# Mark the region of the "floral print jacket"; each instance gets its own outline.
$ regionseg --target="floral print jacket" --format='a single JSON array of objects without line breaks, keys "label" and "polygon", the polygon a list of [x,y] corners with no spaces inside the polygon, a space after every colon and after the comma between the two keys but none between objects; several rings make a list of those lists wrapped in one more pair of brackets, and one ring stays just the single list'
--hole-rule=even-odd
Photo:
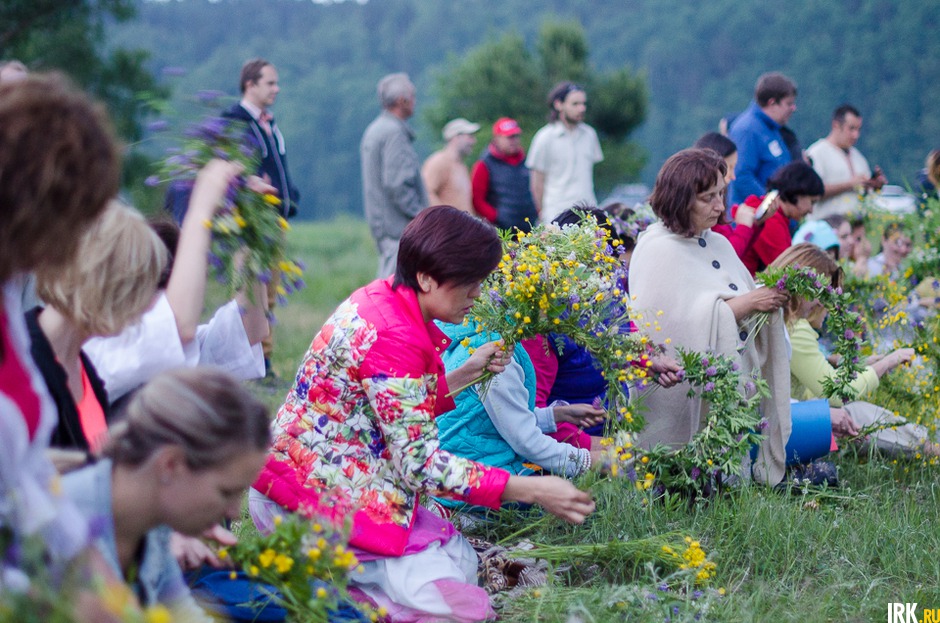
[{"label": "floral print jacket", "polygon": [[435,416],[455,407],[447,388],[441,355],[450,341],[433,323],[424,322],[415,292],[405,285],[393,290],[391,279],[376,281],[358,290],[340,305],[315,337],[298,372],[295,383],[273,422],[273,448],[254,488],[287,509],[332,517],[336,521],[352,518],[351,544],[375,554],[396,556],[404,554],[421,494],[445,497],[498,509],[509,474],[440,450]]}]

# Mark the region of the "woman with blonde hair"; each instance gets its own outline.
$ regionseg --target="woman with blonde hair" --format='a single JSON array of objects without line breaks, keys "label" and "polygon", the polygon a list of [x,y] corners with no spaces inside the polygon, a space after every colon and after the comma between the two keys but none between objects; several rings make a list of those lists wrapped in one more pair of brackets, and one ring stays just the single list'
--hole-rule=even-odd
[{"label": "woman with blonde hair", "polygon": [[[791,397],[801,401],[823,398],[823,381],[832,376],[836,371],[819,349],[819,332],[828,312],[818,300],[809,300],[792,295],[783,311],[792,349],[790,369],[791,373]],[[844,404],[836,398],[830,398],[832,432],[837,436],[855,436],[862,428],[875,424],[885,424],[884,428],[871,435],[878,448],[891,452],[913,452],[919,450],[935,455],[939,451],[923,427],[907,423],[904,419],[876,405],[859,400]],[[770,266],[782,268],[796,265],[812,269],[834,287],[841,287],[842,270],[832,257],[812,243],[800,243],[784,251]],[[886,355],[875,355],[868,358],[866,368],[851,384],[860,399],[870,394],[878,387],[880,378],[900,365],[909,362],[915,353],[912,348],[900,348]]]},{"label": "woman with blonde hair", "polygon": [[90,361],[82,352],[82,344],[90,337],[116,334],[138,319],[151,304],[160,275],[166,262],[166,249],[140,214],[114,200],[105,212],[82,237],[75,262],[56,270],[40,270],[37,274],[37,291],[46,304],[45,308],[36,307],[25,315],[32,342],[31,353],[58,408],[59,418],[52,440],[54,446],[80,449],[98,454],[107,438],[108,401],[103,386]]},{"label": "woman with blonde hair", "polygon": [[99,528],[94,545],[114,573],[132,586],[143,606],[162,604],[170,609],[174,620],[189,622],[213,621],[196,604],[169,547],[171,529],[194,537],[223,519],[236,519],[240,514],[244,493],[262,467],[270,441],[268,410],[233,378],[223,372],[207,367],[167,372],[155,378],[131,399],[126,418],[116,427],[105,451],[106,459],[65,476],[62,488],[89,521],[96,520]]}]

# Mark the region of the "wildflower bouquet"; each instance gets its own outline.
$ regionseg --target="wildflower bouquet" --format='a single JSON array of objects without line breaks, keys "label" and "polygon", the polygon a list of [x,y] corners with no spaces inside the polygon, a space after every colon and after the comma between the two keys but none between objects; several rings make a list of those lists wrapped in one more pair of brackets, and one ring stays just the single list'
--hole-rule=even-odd
[{"label": "wildflower bouquet", "polygon": [[683,366],[685,380],[694,387],[689,392],[690,397],[698,393],[701,399],[709,403],[708,415],[703,427],[685,447],[677,449],[659,445],[645,452],[635,464],[636,485],[639,490],[647,490],[655,483],[666,491],[691,491],[696,495],[707,495],[711,488],[713,476],[739,474],[743,458],[762,438],[761,432],[767,425],[759,416],[759,401],[770,394],[766,381],[758,377],[743,380],[740,367],[732,358],[711,354],[707,355],[679,349],[677,353]]},{"label": "wildflower bouquet", "polygon": [[[506,233],[503,238],[504,254],[498,268],[483,284],[483,294],[474,305],[472,316],[480,331],[486,330],[496,334],[508,345],[537,335],[564,334],[595,357],[608,383],[607,403],[614,420],[632,430],[640,430],[643,425],[642,417],[629,413],[627,391],[623,384],[630,382],[645,383],[648,377],[649,357],[655,349],[647,334],[633,330],[633,324],[652,329],[655,324],[633,313],[625,289],[625,270],[616,253],[620,240],[611,240],[606,231],[589,218],[580,223],[567,226],[541,225],[514,240]],[[483,375],[484,386],[492,375]]]},{"label": "wildflower bouquet", "polygon": [[275,528],[270,534],[244,538],[232,550],[224,549],[219,552],[221,558],[229,557],[252,578],[272,586],[277,590],[268,597],[288,612],[289,620],[297,622],[328,622],[330,614],[342,609],[358,610],[363,616],[359,619],[376,621],[385,614],[382,609],[373,610],[367,605],[354,603],[347,590],[348,574],[359,567],[359,562],[354,554],[348,549],[346,536],[342,531],[295,514],[275,519]]},{"label": "wildflower bouquet", "polygon": [[256,280],[269,281],[274,270],[279,270],[283,276],[277,299],[278,304],[285,304],[284,295],[303,286],[301,264],[289,258],[285,248],[285,233],[290,227],[277,210],[282,200],[275,195],[259,193],[248,187],[248,176],[257,171],[260,161],[258,147],[241,121],[210,117],[186,131],[182,147],[174,150],[161,164],[160,175],[147,178],[150,184],[171,181],[192,185],[199,171],[211,160],[218,158],[243,165],[245,173],[237,177],[229,188],[223,205],[212,220],[204,224],[212,231],[213,247],[210,262],[219,281],[228,285],[232,291],[238,291]]},{"label": "wildflower bouquet", "polygon": [[[834,375],[823,382],[823,392],[826,397],[836,397],[845,402],[854,399],[856,392],[850,385],[864,368],[860,355],[865,327],[861,315],[852,309],[853,298],[841,289],[833,287],[828,278],[822,277],[810,268],[794,265],[784,268],[769,268],[757,275],[757,280],[766,287],[772,287],[808,301],[818,300],[829,313],[827,324],[829,332],[835,336],[834,353],[841,357],[841,361]],[[765,322],[768,314],[763,314],[762,318]],[[757,333],[760,325],[751,333]]]},{"label": "wildflower bouquet", "polygon": [[7,527],[0,527],[0,553],[4,566],[3,579],[0,583],[0,621],[15,621],[19,623],[75,623],[99,617],[123,623],[171,623],[171,614],[167,608],[159,604],[143,608],[131,588],[116,578],[104,578],[90,573],[93,569],[85,556],[80,556],[67,563],[50,565],[50,554],[44,541],[38,534],[19,539]]},{"label": "wildflower bouquet", "polygon": [[538,558],[553,563],[563,563],[584,562],[595,565],[620,567],[627,563],[639,567],[651,563],[664,571],[687,570],[695,573],[697,583],[705,583],[715,574],[716,564],[709,560],[699,541],[675,532],[671,532],[637,539],[615,539],[605,543],[570,545],[533,544],[532,548],[512,550],[506,555],[514,557]]}]

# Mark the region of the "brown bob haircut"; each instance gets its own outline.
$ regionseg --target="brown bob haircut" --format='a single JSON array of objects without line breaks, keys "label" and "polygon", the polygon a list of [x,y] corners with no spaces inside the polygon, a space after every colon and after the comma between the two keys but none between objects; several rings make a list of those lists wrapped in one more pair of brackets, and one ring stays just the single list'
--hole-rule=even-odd
[{"label": "brown bob haircut", "polygon": [[42,266],[53,268],[71,261],[84,231],[105,209],[109,200],[118,193],[121,165],[120,154],[111,125],[103,108],[95,104],[60,74],[37,75],[16,82],[0,85],[0,283],[5,282],[16,273],[32,271]]},{"label": "brown bob haircut", "polygon": [[686,237],[691,237],[699,232],[692,231],[691,213],[697,194],[712,188],[727,171],[725,160],[718,153],[711,149],[689,148],[676,153],[667,160],[659,171],[650,200],[653,211],[671,232]]},{"label": "brown bob haircut", "polygon": [[242,68],[240,75],[240,91],[244,94],[249,84],[257,83],[261,76],[263,68],[267,66],[273,66],[273,64],[262,58],[255,58],[246,61]]},{"label": "brown bob haircut", "polygon": [[502,244],[495,227],[451,206],[434,206],[421,211],[405,229],[400,240],[396,269],[393,286],[405,285],[418,292],[419,288],[417,276],[419,272],[429,275],[440,285],[448,284],[465,285],[484,279],[496,268],[502,255]]},{"label": "brown bob haircut", "polygon": [[[831,285],[835,288],[842,286],[843,271],[835,259],[825,251],[813,243],[805,242],[791,246],[784,251],[769,265],[773,268],[784,268],[795,265],[810,268],[823,278],[828,278]],[[790,324],[796,320],[795,315],[805,300],[800,297],[794,295],[789,298],[787,306],[784,311],[785,324]]]}]

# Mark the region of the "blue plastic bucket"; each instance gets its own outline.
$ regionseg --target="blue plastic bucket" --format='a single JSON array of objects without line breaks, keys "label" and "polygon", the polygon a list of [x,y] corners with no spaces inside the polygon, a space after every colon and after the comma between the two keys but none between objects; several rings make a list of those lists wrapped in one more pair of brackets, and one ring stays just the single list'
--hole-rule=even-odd
[{"label": "blue plastic bucket", "polygon": [[810,462],[828,454],[831,448],[832,430],[828,400],[822,399],[817,399],[801,402],[791,403],[791,411],[792,431],[786,447],[787,465],[801,464]]}]

